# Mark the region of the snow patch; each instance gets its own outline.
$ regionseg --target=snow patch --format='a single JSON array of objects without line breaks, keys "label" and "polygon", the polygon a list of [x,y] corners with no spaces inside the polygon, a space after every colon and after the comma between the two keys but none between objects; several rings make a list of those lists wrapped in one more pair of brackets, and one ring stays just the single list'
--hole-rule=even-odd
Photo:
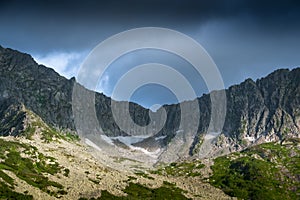
[{"label": "snow patch", "polygon": [[205,139],[209,140],[212,139],[216,138],[220,133],[221,132],[211,132],[207,134],[206,134],[204,138]]},{"label": "snow patch", "polygon": [[140,142],[149,137],[148,135],[141,135],[139,136],[124,136],[110,137],[110,139],[115,139],[116,141],[116,139],[125,144],[128,146],[138,142]]},{"label": "snow patch", "polygon": [[[102,139],[106,142],[111,145],[115,145],[113,141],[114,140],[118,140],[123,143],[127,146],[132,150],[136,150],[141,152],[153,158],[157,158],[158,157],[161,150],[160,148],[152,152],[147,150],[147,149],[140,147],[133,146],[132,144],[143,141],[145,139],[151,136],[152,135],[147,135],[129,136],[125,136],[109,137],[105,135],[101,135],[101,139]],[[96,149],[101,151],[101,149],[95,144],[89,140],[87,139],[85,139],[86,144],[95,148]],[[161,136],[154,139],[156,139],[156,140],[165,138],[167,136]]]},{"label": "snow patch", "polygon": [[145,139],[151,136],[152,135],[141,135],[137,136],[124,136],[110,137],[111,140],[118,140],[123,143],[127,146],[132,150],[136,150],[140,151],[145,154],[151,157],[156,158],[157,158],[160,151],[160,149],[155,150],[157,151],[151,152],[149,151],[144,148],[140,147],[133,146],[132,144],[143,141]]},{"label": "snow patch", "polygon": [[166,138],[168,136],[160,136],[155,138],[156,141],[159,140]]},{"label": "snow patch", "polygon": [[255,137],[251,136],[253,137],[249,136],[248,136],[244,138],[251,142],[255,141]]},{"label": "snow patch", "polygon": [[111,145],[115,145],[114,144],[110,137],[109,137],[105,135],[101,135],[101,139],[102,139],[106,142]]},{"label": "snow patch", "polygon": [[157,158],[159,153],[161,149],[157,149],[156,151],[152,152],[147,150],[143,148],[130,145],[129,144],[129,148],[133,149],[131,150],[136,150],[140,151],[149,156],[153,158]]},{"label": "snow patch", "polygon": [[97,145],[88,139],[85,138],[85,143],[90,146],[100,151],[102,151]]}]

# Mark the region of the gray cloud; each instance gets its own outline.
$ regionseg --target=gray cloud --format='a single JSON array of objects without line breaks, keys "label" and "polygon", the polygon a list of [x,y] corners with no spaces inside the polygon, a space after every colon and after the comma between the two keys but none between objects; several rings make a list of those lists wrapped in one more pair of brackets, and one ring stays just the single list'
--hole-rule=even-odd
[{"label": "gray cloud", "polygon": [[[291,68],[300,65],[300,2],[292,0],[270,1],[247,0],[219,1],[175,0],[171,1],[161,0],[150,0],[86,1],[49,0],[43,1],[33,0],[29,1],[15,0],[2,0],[0,4],[0,45],[20,50],[40,57],[47,58],[57,52],[68,54],[79,53],[85,54],[94,48],[97,44],[113,34],[132,28],[147,26],[158,26],[175,29],[189,35],[202,44],[217,64],[227,87],[232,84],[238,83],[249,77],[256,79],[269,73],[275,69],[284,67]],[[187,66],[177,59],[165,55],[148,57],[137,53],[135,56],[128,55],[127,59],[135,58],[134,62],[125,62],[127,58],[122,58],[110,69],[108,94],[110,88],[121,75],[121,71],[129,70],[131,64],[139,64],[155,61],[171,65],[179,69],[179,65]],[[200,82],[197,92],[198,96],[207,91],[202,85],[201,78],[192,75],[191,71],[182,69],[181,73],[185,74],[196,86]],[[163,93],[168,91],[160,90],[157,103],[169,102],[168,99],[174,99],[170,94],[162,98]],[[158,91],[145,87],[149,93],[149,99]],[[143,95],[140,89],[136,96],[135,102]],[[78,61],[74,66],[78,65],[82,61]],[[122,68],[118,73],[117,68]]]},{"label": "gray cloud", "polygon": [[[142,1],[138,0],[116,1],[93,1],[89,0],[85,1],[50,0],[42,1],[35,0],[27,1],[18,0],[6,1],[5,0],[0,2],[0,11],[1,33],[0,40],[9,46],[20,47],[27,50],[29,45],[36,51],[46,50],[50,48],[60,48],[64,49],[83,48],[91,48],[99,42],[107,37],[120,31],[141,26],[161,26],[183,30],[194,29],[195,26],[200,26],[213,20],[224,20],[234,18],[242,21],[250,19],[257,25],[279,33],[290,30],[298,29],[300,22],[300,2],[291,0],[285,1],[242,1],[238,0],[230,1],[200,1],[192,0],[188,1],[180,0],[171,1],[161,0]],[[6,42],[10,37],[14,37],[14,41]]]}]

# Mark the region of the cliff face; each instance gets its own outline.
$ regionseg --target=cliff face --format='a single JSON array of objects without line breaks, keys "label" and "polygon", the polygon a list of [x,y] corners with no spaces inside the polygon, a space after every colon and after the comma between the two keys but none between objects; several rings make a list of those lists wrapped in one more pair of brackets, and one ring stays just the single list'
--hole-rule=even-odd
[{"label": "cliff face", "polygon": [[291,71],[284,69],[275,71],[266,77],[258,80],[255,82],[250,79],[246,80],[242,84],[233,86],[226,91],[227,97],[227,114],[225,124],[223,130],[223,134],[233,142],[237,149],[247,146],[252,143],[258,143],[283,140],[288,137],[300,137],[300,69],[298,68]]},{"label": "cliff face", "polygon": [[0,102],[0,136],[9,136],[9,135],[13,136],[17,136],[21,134],[23,130],[24,132],[24,122],[26,115],[26,114],[22,109],[22,104],[11,98],[7,98],[5,99],[1,99]]},{"label": "cliff face", "polygon": [[[239,150],[252,144],[265,142],[282,140],[287,137],[300,137],[300,67],[291,71],[287,70],[278,70],[264,78],[254,81],[249,79],[238,85],[233,86],[226,90],[227,102],[227,112],[224,127],[220,136],[213,141],[215,150],[227,149],[229,151]],[[22,112],[18,112],[18,104],[9,105],[10,99],[14,99],[38,115],[48,124],[57,128],[75,130],[75,125],[72,107],[72,97],[73,87],[76,82],[74,78],[68,80],[51,69],[36,63],[30,55],[21,53],[17,51],[0,47],[0,114],[1,118],[0,125],[2,130],[6,127],[10,118],[8,112],[22,118]],[[164,139],[156,140],[153,136],[135,145],[150,148],[164,147],[182,130],[179,126],[181,118],[180,105],[164,105],[167,116],[166,122],[163,128],[155,137],[161,137]],[[111,110],[111,99],[102,94],[96,93],[95,105],[98,124],[106,135],[111,136],[127,135],[114,121]],[[196,154],[209,124],[211,107],[210,102],[210,94],[197,98],[200,110],[198,132],[187,136],[190,141],[189,148],[189,154]],[[155,114],[150,111],[134,103],[130,103],[129,111],[133,121],[142,126],[147,125],[150,120],[149,114]],[[193,124],[186,123],[184,134],[188,133]],[[191,102],[184,102],[188,109],[194,109]],[[22,126],[12,122],[11,127]],[[7,131],[0,131],[2,135],[8,135]],[[8,134],[18,135],[17,130]],[[133,134],[138,134],[137,130],[132,130]],[[93,92],[83,89],[88,93],[94,94]],[[188,121],[189,116],[185,116]],[[159,122],[160,116],[156,121]],[[116,102],[120,104],[125,102]]]},{"label": "cliff face", "polygon": [[27,108],[32,110],[50,124],[57,127],[74,129],[71,106],[72,88],[74,80],[68,80],[57,73],[52,69],[39,65],[34,61],[30,55],[21,53],[10,49],[0,48],[0,98],[4,99],[7,98],[13,98],[24,104]]}]

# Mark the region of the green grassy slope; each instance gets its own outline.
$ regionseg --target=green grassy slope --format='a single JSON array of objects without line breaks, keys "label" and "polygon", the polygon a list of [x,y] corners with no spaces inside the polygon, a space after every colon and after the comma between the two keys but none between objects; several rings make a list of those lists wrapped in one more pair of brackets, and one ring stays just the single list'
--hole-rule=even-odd
[{"label": "green grassy slope", "polygon": [[223,190],[226,194],[243,199],[300,199],[300,152],[299,139],[294,139],[288,141],[281,145],[276,143],[267,143],[256,146],[240,152],[217,158],[214,161],[214,165],[212,166],[213,174],[210,178],[210,183],[215,186]]}]

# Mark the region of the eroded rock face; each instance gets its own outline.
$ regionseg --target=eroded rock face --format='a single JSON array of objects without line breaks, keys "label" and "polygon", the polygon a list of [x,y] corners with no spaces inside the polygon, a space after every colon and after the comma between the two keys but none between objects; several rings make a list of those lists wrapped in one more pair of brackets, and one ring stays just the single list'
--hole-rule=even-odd
[{"label": "eroded rock face", "polygon": [[[226,90],[227,102],[227,109],[225,122],[221,136],[211,141],[216,152],[236,151],[244,148],[252,144],[273,141],[277,141],[289,136],[300,137],[300,67],[291,71],[285,69],[276,71],[264,78],[255,81],[248,79],[239,85],[235,85]],[[69,80],[61,76],[52,69],[37,64],[30,55],[21,53],[17,51],[0,47],[0,100],[13,98],[40,116],[47,124],[58,128],[76,130],[72,108],[72,97],[73,87],[76,82],[74,78]],[[190,142],[189,155],[196,154],[204,135],[207,131],[210,122],[211,110],[210,94],[206,94],[197,99],[200,111],[198,131],[194,133],[190,133],[194,125],[187,114],[183,117],[187,119],[185,127],[180,127],[181,113],[180,104],[162,106],[166,111],[167,119],[162,129],[156,135],[136,144],[151,150],[164,147],[179,133],[191,138],[183,138]],[[95,108],[99,126],[104,133],[109,136],[127,136],[126,132],[122,131],[115,122],[111,109],[111,99],[102,94],[92,92],[82,88],[88,93],[95,94]],[[134,103],[130,103],[129,111],[133,121],[142,126],[149,124],[150,120],[149,113],[150,111]],[[4,116],[8,111],[5,101],[1,101],[1,111]],[[139,133],[132,128],[132,134],[148,134],[146,133]],[[183,103],[188,107],[193,101]],[[90,132],[94,127],[88,128],[84,131]],[[7,135],[7,132],[2,132],[1,135]],[[158,130],[144,130],[149,132]],[[194,110],[191,105],[189,109]],[[121,104],[126,102],[116,102]],[[13,106],[8,109],[13,110]],[[14,135],[19,134],[14,131]],[[0,126],[4,127],[3,122]]]},{"label": "eroded rock face", "polygon": [[43,118],[48,123],[57,127],[75,129],[72,117],[71,100],[73,80],[68,80],[57,73],[52,69],[37,64],[30,55],[21,53],[10,49],[0,49],[0,97],[5,98],[14,98],[25,105],[29,109],[33,110],[37,114]]},{"label": "eroded rock face", "polygon": [[299,124],[300,108],[300,69],[298,68],[291,71],[285,69],[276,71],[264,78],[260,79],[255,82],[249,79],[239,85],[233,86],[226,91],[227,95],[227,114],[225,124],[223,130],[224,135],[232,139],[238,149],[246,146],[252,143],[259,143],[273,141],[278,141],[290,136],[293,137],[300,137],[300,128]]},{"label": "eroded rock face", "polygon": [[24,130],[24,122],[26,115],[26,114],[23,110],[23,105],[14,99],[10,98],[3,98],[1,99],[0,100],[0,136],[17,136],[23,132]]}]

